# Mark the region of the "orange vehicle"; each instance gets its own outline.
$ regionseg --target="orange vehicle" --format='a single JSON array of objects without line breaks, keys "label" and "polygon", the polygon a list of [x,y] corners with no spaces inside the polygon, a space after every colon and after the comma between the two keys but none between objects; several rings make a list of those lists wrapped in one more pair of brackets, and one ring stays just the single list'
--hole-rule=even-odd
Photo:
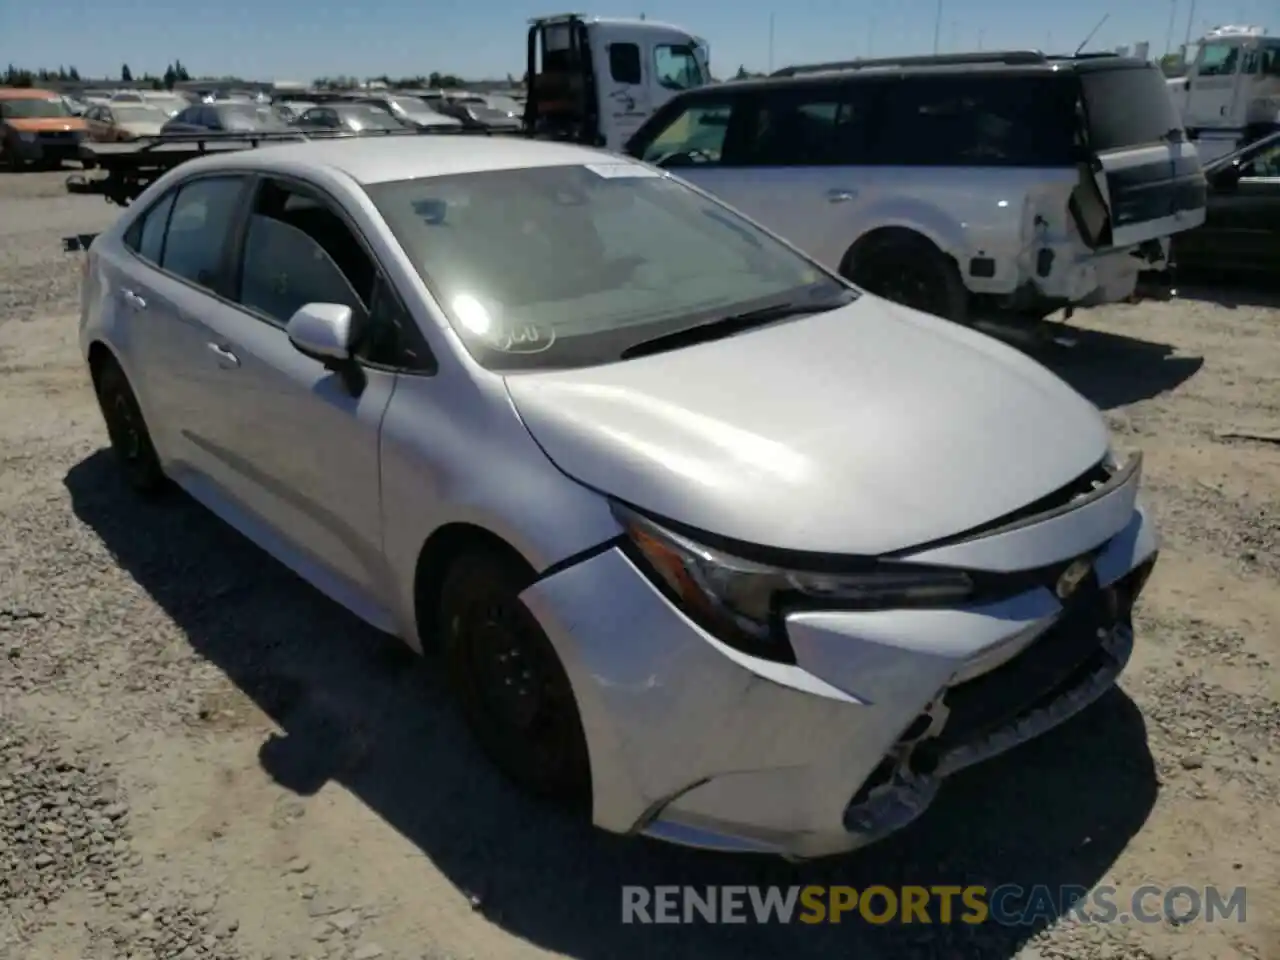
[{"label": "orange vehicle", "polygon": [[11,170],[17,170],[28,164],[40,166],[56,166],[65,160],[78,160],[80,143],[87,137],[87,126],[81,118],[75,116],[60,95],[49,91],[27,88],[0,88],[0,164]]}]

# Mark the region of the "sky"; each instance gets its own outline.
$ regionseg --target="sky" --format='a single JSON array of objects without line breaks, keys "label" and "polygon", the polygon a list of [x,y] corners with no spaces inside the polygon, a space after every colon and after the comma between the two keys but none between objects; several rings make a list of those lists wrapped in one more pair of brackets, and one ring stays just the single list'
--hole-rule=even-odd
[{"label": "sky", "polygon": [[[418,0],[222,0],[174,5],[157,0],[0,0],[0,68],[9,63],[32,69],[75,66],[84,77],[117,76],[126,62],[134,74],[159,73],[175,58],[193,75],[235,75],[246,79],[308,81],[321,76],[427,75],[434,71],[475,79],[523,74],[526,20],[563,9],[530,0]],[[808,62],[932,52],[937,29],[940,50],[1039,48],[1059,52],[1076,48],[1105,14],[1111,13],[1089,46],[1100,50],[1147,39],[1154,57],[1165,52],[1173,13],[1172,46],[1184,41],[1190,17],[1192,38],[1224,22],[1256,24],[1280,34],[1280,0],[941,0],[941,19],[937,0],[604,0],[578,11],[601,16],[639,16],[674,23],[709,41],[713,74],[728,78],[742,65],[752,72]]]}]

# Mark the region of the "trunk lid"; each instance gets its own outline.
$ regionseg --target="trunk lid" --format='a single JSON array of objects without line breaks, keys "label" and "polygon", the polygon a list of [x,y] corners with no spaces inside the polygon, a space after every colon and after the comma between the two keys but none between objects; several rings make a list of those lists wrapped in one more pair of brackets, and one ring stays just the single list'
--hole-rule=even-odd
[{"label": "trunk lid", "polygon": [[1092,156],[1091,182],[1083,180],[1077,202],[1083,210],[1097,209],[1097,216],[1086,216],[1082,232],[1091,246],[1132,246],[1199,226],[1204,222],[1208,191],[1196,148],[1187,138],[1163,74],[1153,65],[1119,61],[1112,63],[1099,62],[1078,67],[1087,140]]}]

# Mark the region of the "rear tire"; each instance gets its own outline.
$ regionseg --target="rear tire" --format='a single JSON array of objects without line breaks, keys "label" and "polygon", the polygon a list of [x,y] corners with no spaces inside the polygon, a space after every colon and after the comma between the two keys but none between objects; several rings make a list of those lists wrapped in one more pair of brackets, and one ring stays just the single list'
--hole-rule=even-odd
[{"label": "rear tire", "polygon": [[124,372],[114,360],[107,360],[94,377],[97,396],[113,451],[129,485],[135,492],[143,496],[152,497],[162,492],[168,484],[137,400]]},{"label": "rear tire", "polygon": [[445,671],[462,713],[479,745],[505,776],[529,793],[580,814],[589,813],[591,800],[590,768],[585,737],[571,685],[552,644],[519,596],[532,579],[531,571],[513,557],[491,547],[468,550],[451,565],[442,586],[438,625]]},{"label": "rear tire", "polygon": [[969,296],[953,260],[927,239],[908,231],[901,231],[879,238],[871,237],[855,246],[848,254],[841,272],[847,279],[871,293],[912,308],[962,324],[968,323]]}]

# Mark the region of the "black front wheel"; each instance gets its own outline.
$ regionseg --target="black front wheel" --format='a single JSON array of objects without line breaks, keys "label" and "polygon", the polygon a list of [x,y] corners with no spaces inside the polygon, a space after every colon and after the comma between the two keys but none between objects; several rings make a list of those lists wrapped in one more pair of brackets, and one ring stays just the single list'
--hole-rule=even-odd
[{"label": "black front wheel", "polygon": [[166,486],[166,479],[140,408],[126,376],[117,363],[112,360],[104,363],[95,376],[96,392],[113,451],[130,486],[138,493],[149,496],[160,492]]},{"label": "black front wheel", "polygon": [[549,639],[519,596],[532,578],[524,565],[496,550],[478,549],[461,556],[451,567],[443,585],[438,628],[446,671],[464,717],[483,750],[507,777],[530,793],[581,813],[590,811],[590,770],[585,737],[569,679]]}]

